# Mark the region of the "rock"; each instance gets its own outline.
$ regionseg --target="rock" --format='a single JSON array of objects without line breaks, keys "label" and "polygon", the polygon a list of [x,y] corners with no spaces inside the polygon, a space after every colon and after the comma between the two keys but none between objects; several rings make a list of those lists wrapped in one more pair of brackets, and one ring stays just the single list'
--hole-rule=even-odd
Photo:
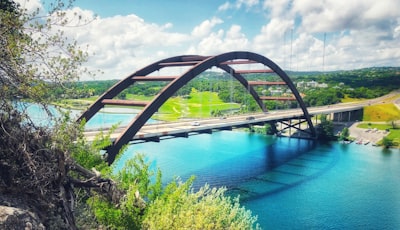
[{"label": "rock", "polygon": [[38,229],[39,230],[44,230],[45,228],[43,224],[40,221],[38,217],[35,213],[30,212],[30,211],[18,208],[6,206],[0,206],[0,229],[8,230],[9,229],[34,230]]}]

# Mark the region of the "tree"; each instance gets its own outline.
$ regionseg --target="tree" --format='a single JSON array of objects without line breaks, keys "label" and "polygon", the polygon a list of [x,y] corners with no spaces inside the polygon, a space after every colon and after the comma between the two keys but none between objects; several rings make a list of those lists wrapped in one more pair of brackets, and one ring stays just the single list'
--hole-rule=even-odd
[{"label": "tree", "polygon": [[39,102],[47,102],[53,99],[46,97],[46,92],[52,90],[52,88],[62,86],[79,78],[78,76],[86,71],[79,66],[87,59],[87,54],[79,49],[75,42],[69,42],[63,36],[63,32],[54,28],[68,24],[68,19],[63,9],[71,6],[65,5],[63,1],[59,0],[55,2],[49,16],[43,16],[39,15],[39,10],[30,13],[15,4],[5,4],[4,2],[12,2],[9,0],[5,0],[2,4],[14,6],[13,10],[7,10],[9,7],[0,10],[1,25],[0,30],[0,52],[2,56],[0,64],[0,96],[5,99],[4,102],[8,102],[16,98],[25,98]]},{"label": "tree", "polygon": [[320,117],[321,122],[318,127],[318,138],[322,140],[330,140],[334,139],[333,126],[333,122],[328,120],[326,115],[321,115],[321,119]]},{"label": "tree", "polygon": [[[91,188],[114,202],[122,196],[122,192],[116,188],[115,182],[109,179],[100,177],[93,171],[84,168],[71,157],[71,152],[88,151],[87,145],[82,139],[79,126],[68,123],[68,115],[63,121],[59,121],[54,117],[54,128],[41,127],[31,121],[29,115],[24,112],[24,103],[20,103],[22,99],[41,104],[46,111],[46,104],[51,100],[46,93],[56,87],[65,86],[72,81],[77,79],[82,72],[80,66],[86,59],[87,55],[77,47],[75,42],[70,43],[64,38],[61,30],[54,30],[54,26],[64,26],[68,21],[63,10],[71,6],[63,1],[56,1],[50,13],[52,17],[40,16],[38,10],[31,13],[9,0],[2,0],[0,14],[0,95],[2,99],[0,103],[0,184],[1,204],[5,203],[35,213],[43,225],[50,229],[77,229],[73,212],[76,197],[75,188]],[[0,228],[19,228],[9,224],[5,221]]]},{"label": "tree", "polygon": [[397,129],[398,127],[398,126],[395,120],[390,120],[392,121],[388,121],[388,123],[391,127],[392,126],[393,129]]},{"label": "tree", "polygon": [[344,127],[341,132],[339,138],[340,141],[347,141],[350,135],[350,133],[348,127]]},{"label": "tree", "polygon": [[389,148],[393,146],[394,145],[393,140],[387,137],[384,137],[382,140],[382,144],[385,148]]}]

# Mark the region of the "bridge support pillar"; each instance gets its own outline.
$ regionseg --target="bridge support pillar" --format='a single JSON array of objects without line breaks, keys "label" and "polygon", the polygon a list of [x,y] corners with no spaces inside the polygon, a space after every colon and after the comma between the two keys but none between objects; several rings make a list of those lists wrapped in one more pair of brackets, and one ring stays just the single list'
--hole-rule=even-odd
[{"label": "bridge support pillar", "polygon": [[363,109],[359,109],[359,110],[350,111],[335,113],[333,115],[333,119],[331,119],[335,122],[348,122],[362,120],[363,116]]}]

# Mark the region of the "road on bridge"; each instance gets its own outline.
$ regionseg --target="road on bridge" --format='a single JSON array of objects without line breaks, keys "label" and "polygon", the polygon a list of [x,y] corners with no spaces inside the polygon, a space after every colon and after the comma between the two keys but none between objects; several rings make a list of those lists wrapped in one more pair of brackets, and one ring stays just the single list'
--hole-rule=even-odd
[{"label": "road on bridge", "polygon": [[[303,113],[301,109],[290,109],[288,110],[281,110],[264,113],[258,113],[242,115],[229,116],[221,118],[215,118],[196,120],[188,120],[176,122],[148,124],[144,125],[132,139],[132,141],[153,140],[158,141],[158,138],[163,137],[186,137],[189,135],[199,133],[210,133],[214,130],[230,130],[234,128],[267,123],[268,122],[283,120],[296,119],[303,117]],[[329,114],[357,110],[372,103],[377,103],[375,100],[353,103],[345,103],[327,106],[308,108],[308,112],[312,116],[320,114]],[[89,142],[99,133],[99,130],[84,131],[85,136]],[[114,140],[124,131],[126,127],[118,127],[111,135],[111,139]]]}]

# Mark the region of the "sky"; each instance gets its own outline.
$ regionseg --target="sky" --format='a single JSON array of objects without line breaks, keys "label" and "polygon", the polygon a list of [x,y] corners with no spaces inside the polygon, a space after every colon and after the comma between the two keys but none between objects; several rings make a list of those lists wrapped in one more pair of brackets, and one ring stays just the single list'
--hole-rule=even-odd
[{"label": "sky", "polygon": [[[89,69],[102,71],[93,80],[114,79],[123,79],[133,72],[161,59],[187,54],[214,55],[232,51],[248,51],[260,54],[270,59],[285,70],[300,71],[327,71],[357,69],[367,67],[400,66],[400,0],[394,0],[227,0],[79,0],[75,0],[74,7],[66,11],[73,18],[80,14],[85,18],[97,18],[84,25],[65,28],[67,36],[74,39],[89,52],[90,58],[84,65]],[[42,0],[15,0],[29,9],[38,8],[45,9]]]}]

